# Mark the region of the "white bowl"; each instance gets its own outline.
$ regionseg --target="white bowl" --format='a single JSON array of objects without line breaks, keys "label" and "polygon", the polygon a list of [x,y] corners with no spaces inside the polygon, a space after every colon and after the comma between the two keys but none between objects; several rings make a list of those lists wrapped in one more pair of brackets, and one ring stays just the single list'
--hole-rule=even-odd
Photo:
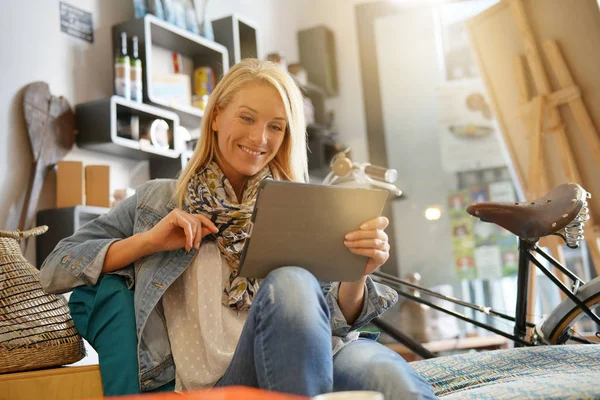
[{"label": "white bowl", "polygon": [[344,391],[342,392],[335,392],[319,395],[311,399],[313,400],[385,400],[383,394],[379,392],[371,391]]}]

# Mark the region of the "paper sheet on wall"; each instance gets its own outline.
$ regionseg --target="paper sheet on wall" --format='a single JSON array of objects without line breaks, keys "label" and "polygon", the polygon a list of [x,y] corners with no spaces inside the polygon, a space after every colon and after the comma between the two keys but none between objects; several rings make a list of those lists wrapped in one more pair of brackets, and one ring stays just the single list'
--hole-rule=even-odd
[{"label": "paper sheet on wall", "polygon": [[474,252],[475,245],[472,228],[474,219],[465,212],[466,207],[470,201],[470,193],[467,189],[460,191],[451,191],[448,198],[448,210],[450,219],[452,244],[454,259],[454,263],[458,279],[474,279],[478,275],[475,267]]},{"label": "paper sheet on wall", "polygon": [[475,249],[474,254],[475,262],[477,269],[477,274],[478,278],[483,279],[491,280],[500,278],[502,275],[501,254],[498,246],[480,246]]},{"label": "paper sheet on wall", "polygon": [[448,208],[452,233],[452,244],[454,256],[454,262],[458,279],[472,279],[476,278],[490,280],[497,279],[503,276],[510,276],[516,274],[518,263],[517,241],[514,235],[508,231],[492,223],[484,222],[467,214],[465,208],[469,203],[490,201],[501,202],[511,202],[515,201],[514,187],[510,181],[501,181],[485,185],[479,185],[457,191],[450,191],[448,199]]},{"label": "paper sheet on wall", "polygon": [[487,100],[483,84],[478,80],[454,84],[448,84],[438,88],[439,122],[439,133],[442,167],[446,172],[456,172],[503,166],[507,164],[503,157],[489,102]]}]

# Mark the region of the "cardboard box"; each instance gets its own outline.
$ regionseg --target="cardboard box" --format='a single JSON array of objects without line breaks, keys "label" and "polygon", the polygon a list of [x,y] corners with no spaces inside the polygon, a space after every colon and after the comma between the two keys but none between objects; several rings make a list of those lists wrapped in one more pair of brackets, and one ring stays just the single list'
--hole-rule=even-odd
[{"label": "cardboard box", "polygon": [[57,164],[57,177],[56,200],[56,208],[71,207],[85,204],[84,191],[84,186],[83,163],[79,161],[59,161]]},{"label": "cardboard box", "polygon": [[91,206],[106,207],[110,207],[110,167],[107,165],[89,165],[85,167],[85,189],[86,205]]}]

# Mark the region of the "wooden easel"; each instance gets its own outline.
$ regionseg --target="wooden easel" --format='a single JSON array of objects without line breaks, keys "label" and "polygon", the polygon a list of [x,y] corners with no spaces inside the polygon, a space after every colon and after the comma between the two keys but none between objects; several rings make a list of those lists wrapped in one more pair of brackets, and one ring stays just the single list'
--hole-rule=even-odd
[{"label": "wooden easel", "polygon": [[[574,81],[556,41],[551,40],[543,43],[543,50],[559,83],[559,90],[553,91],[543,64],[537,44],[526,15],[522,0],[502,0],[508,2],[524,42],[526,61],[521,55],[514,58],[514,67],[520,102],[520,116],[529,122],[529,167],[527,173],[527,186],[524,190],[528,199],[537,199],[549,190],[548,176],[546,172],[543,148],[544,139],[548,136],[555,136],[561,164],[568,181],[578,183],[584,187],[579,168],[575,160],[563,121],[557,109],[562,105],[569,106],[586,142],[594,157],[594,162],[600,165],[600,139],[581,96],[581,91]],[[596,270],[600,275],[600,250],[598,246],[599,230],[592,217],[586,224],[588,228],[584,235]],[[549,248],[554,258],[564,265],[564,259],[561,240],[554,236],[541,239],[540,244]],[[529,285],[528,315],[532,315],[535,307],[535,268],[531,268]],[[526,64],[530,71],[536,95],[531,97],[526,71]],[[561,277],[564,283],[567,278],[561,273]]]}]

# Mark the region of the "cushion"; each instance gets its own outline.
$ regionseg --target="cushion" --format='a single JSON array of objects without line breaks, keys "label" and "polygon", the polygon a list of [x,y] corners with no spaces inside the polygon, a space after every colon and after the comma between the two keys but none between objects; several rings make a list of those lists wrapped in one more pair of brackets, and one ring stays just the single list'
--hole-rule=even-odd
[{"label": "cushion", "polygon": [[[96,285],[90,287],[84,286],[75,288],[69,299],[69,306],[75,326],[80,333],[98,353],[99,364],[104,394],[106,396],[132,394],[140,393],[138,371],[137,338],[134,307],[134,291],[128,289],[125,279],[117,275],[103,275]],[[174,381],[173,381],[152,391],[174,391]]]},{"label": "cushion", "polygon": [[518,348],[435,358],[411,363],[414,369],[432,384],[436,395],[445,399],[491,399],[596,399],[600,397],[600,345],[582,345],[545,346]]}]

